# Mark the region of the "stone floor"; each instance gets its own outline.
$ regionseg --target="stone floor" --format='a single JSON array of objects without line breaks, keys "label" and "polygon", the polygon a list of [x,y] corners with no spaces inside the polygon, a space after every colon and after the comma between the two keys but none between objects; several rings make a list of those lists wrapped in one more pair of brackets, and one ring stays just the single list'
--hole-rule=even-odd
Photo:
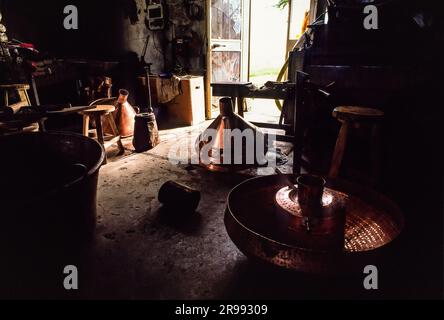
[{"label": "stone floor", "polygon": [[[411,282],[404,282],[411,276],[411,272],[421,272],[424,267],[418,262],[411,264],[411,253],[413,249],[420,256],[422,251],[415,250],[415,242],[406,248],[405,261],[398,263],[402,266],[411,265],[414,271],[408,270],[404,272],[395,264],[383,269],[381,277],[384,286],[378,291],[367,291],[363,289],[363,275],[336,277],[310,276],[259,264],[246,258],[229,239],[223,221],[226,202],[229,191],[239,183],[259,173],[253,170],[235,174],[210,173],[199,167],[172,163],[168,159],[172,147],[192,141],[196,132],[209,125],[206,123],[199,127],[174,129],[161,132],[162,143],[151,151],[139,154],[133,152],[130,139],[124,142],[127,151],[123,157],[113,157],[111,149],[109,163],[101,168],[98,192],[98,224],[95,242],[80,266],[81,271],[80,291],[67,294],[66,298],[109,299],[297,299],[324,298],[394,298],[415,296],[432,292],[420,278]],[[165,215],[157,199],[158,189],[168,180],[178,181],[201,191],[202,199],[196,214],[186,217],[183,212]],[[285,154],[292,150],[287,146],[280,146]],[[282,167],[283,171],[289,170],[291,160]]]},{"label": "stone floor", "polygon": [[[178,146],[192,146],[197,133],[209,124],[205,123],[197,127],[180,128],[161,131],[161,144],[151,151],[139,154],[132,151],[131,139],[124,141],[126,151],[123,156],[114,156],[115,150],[109,150],[109,163],[101,168],[98,189],[98,220],[96,234],[93,244],[72,260],[63,258],[49,275],[60,274],[54,282],[54,289],[48,288],[47,292],[6,292],[5,297],[29,297],[77,299],[264,299],[360,298],[365,299],[435,297],[442,292],[436,275],[442,274],[442,255],[438,254],[441,249],[437,237],[443,234],[438,232],[421,232],[408,228],[402,258],[391,264],[380,266],[380,289],[375,291],[364,290],[363,283],[364,275],[360,274],[337,277],[316,276],[292,272],[261,264],[248,259],[240,252],[227,235],[224,224],[224,214],[227,196],[231,189],[246,179],[259,174],[273,174],[273,170],[248,170],[235,174],[211,173],[197,166],[172,163],[171,159],[178,160],[171,150]],[[202,198],[196,214],[190,215],[180,212],[166,214],[157,199],[159,187],[169,179],[183,183],[201,191]],[[69,263],[79,267],[79,291],[65,291],[60,284],[63,278],[60,270]],[[287,173],[291,167],[291,148],[287,145],[278,145],[283,154],[289,155],[289,162],[280,168]],[[25,289],[30,286],[25,280],[21,285]],[[415,214],[419,209],[411,209]]]},{"label": "stone floor", "polygon": [[[237,175],[231,174],[210,173],[196,166],[180,165],[171,164],[168,158],[169,149],[179,140],[182,144],[197,128],[184,128],[161,132],[162,144],[151,151],[139,154],[133,153],[130,141],[125,141],[126,153],[124,157],[110,157],[108,164],[101,169],[98,191],[98,222],[96,243],[90,255],[87,280],[83,291],[88,298],[196,299],[212,299],[232,296],[229,289],[235,283],[240,269],[249,263],[230,240],[225,230],[223,219],[227,195],[232,188],[244,180],[256,174],[252,170]],[[157,198],[158,190],[168,179],[183,183],[202,192],[202,199],[196,214],[184,217],[182,212],[176,212],[173,216],[163,214]]]},{"label": "stone floor", "polygon": [[[98,223],[95,243],[82,266],[82,288],[74,297],[93,299],[98,298],[121,299],[180,299],[285,298],[335,297],[344,289],[344,280],[337,278],[311,277],[260,265],[247,259],[230,240],[226,232],[223,220],[227,197],[230,190],[241,182],[257,174],[254,169],[237,174],[212,173],[195,166],[171,164],[167,157],[172,146],[182,144],[198,130],[209,124],[204,124],[200,127],[161,131],[162,143],[151,151],[139,154],[133,153],[130,139],[124,143],[127,151],[123,157],[113,157],[111,152],[109,163],[101,168],[98,192]],[[180,182],[201,191],[202,197],[197,213],[191,216],[183,216],[184,212],[177,212],[171,216],[163,213],[157,198],[159,187],[168,180]],[[362,279],[348,279],[351,289],[346,295],[354,295],[354,291],[362,291]],[[281,148],[288,153],[292,149],[285,145]],[[282,170],[289,170],[290,162]]]},{"label": "stone floor", "polygon": [[[131,139],[124,141],[126,151],[123,156],[115,157],[115,150],[109,150],[109,163],[101,168],[98,189],[97,214],[98,220],[96,234],[93,244],[72,260],[64,260],[51,271],[51,277],[57,274],[54,290],[21,293],[1,290],[4,278],[0,279],[0,296],[11,297],[86,299],[299,299],[326,298],[434,298],[442,294],[442,225],[428,219],[418,219],[418,213],[430,213],[437,209],[433,206],[427,206],[428,194],[412,192],[399,198],[398,202],[413,223],[408,224],[405,231],[402,258],[393,264],[381,267],[380,279],[381,287],[376,291],[364,291],[362,274],[339,277],[312,276],[279,269],[257,263],[246,258],[229,239],[224,226],[224,214],[227,196],[231,189],[246,179],[259,174],[273,174],[273,170],[248,170],[235,174],[211,173],[197,166],[171,163],[170,159],[177,160],[176,154],[170,152],[178,146],[192,147],[197,133],[209,125],[205,122],[201,126],[173,129],[161,131],[161,144],[151,151],[138,154],[132,150]],[[181,182],[201,191],[202,198],[196,214],[190,216],[181,211],[166,215],[157,199],[159,187],[168,180]],[[73,264],[79,267],[79,291],[68,291],[61,288],[63,266]],[[288,155],[289,161],[280,168],[287,173],[291,167],[291,148],[287,145],[278,145],[284,155]],[[30,266],[26,265],[16,274],[22,274],[30,268],[36,269],[34,274],[38,274],[37,262]],[[29,284],[23,279],[22,288],[28,288]]]}]

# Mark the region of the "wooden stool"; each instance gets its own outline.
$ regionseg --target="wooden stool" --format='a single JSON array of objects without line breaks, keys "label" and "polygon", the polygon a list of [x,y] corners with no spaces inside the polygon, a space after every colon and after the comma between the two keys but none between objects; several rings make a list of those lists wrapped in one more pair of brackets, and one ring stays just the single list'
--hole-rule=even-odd
[{"label": "wooden stool", "polygon": [[9,84],[7,85],[0,85],[0,88],[3,92],[3,102],[4,106],[9,106],[9,90],[16,90],[18,94],[20,99],[18,103],[23,104],[23,106],[30,106],[31,102],[27,91],[31,88],[28,84]]},{"label": "wooden stool", "polygon": [[379,140],[379,124],[385,115],[381,110],[356,106],[341,106],[334,109],[333,115],[342,125],[337,140],[329,173],[329,178],[337,178],[339,174],[347,142],[350,126],[357,127],[363,124],[368,124],[372,126],[372,137],[371,141],[372,147],[372,178],[377,179],[379,172],[379,152],[378,148]]},{"label": "wooden stool", "polygon": [[[117,144],[121,155],[124,153],[124,149],[119,132],[116,125],[112,114],[115,110],[115,107],[111,105],[97,105],[95,109],[86,110],[78,113],[83,116],[83,135],[89,137],[89,130],[90,116],[95,120],[96,126],[97,138],[99,142],[105,149],[116,142]],[[113,133],[113,137],[105,142],[105,139],[103,129],[103,122],[105,119],[108,123]],[[104,164],[106,164],[107,160],[106,155],[105,157]]]},{"label": "wooden stool", "polygon": [[[30,106],[32,105],[28,92],[31,87],[27,84],[5,84],[0,86],[0,91],[2,91],[2,98],[4,107],[10,107],[14,109],[19,110],[21,107]],[[18,95],[19,101],[13,104],[10,104],[10,100],[9,91],[14,89]],[[38,121],[39,128],[38,129],[43,132],[45,131],[45,126],[44,121],[45,123],[46,118]],[[30,124],[33,126],[35,124]]]}]

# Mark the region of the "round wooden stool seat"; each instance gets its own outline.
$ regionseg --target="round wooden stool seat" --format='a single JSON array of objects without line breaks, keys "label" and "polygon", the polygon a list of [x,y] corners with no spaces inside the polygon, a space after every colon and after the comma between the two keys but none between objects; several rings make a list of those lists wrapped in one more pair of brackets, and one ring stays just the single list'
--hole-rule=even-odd
[{"label": "round wooden stool seat", "polygon": [[0,89],[10,89],[25,90],[29,90],[30,88],[31,87],[27,84],[1,84],[0,87]]},{"label": "round wooden stool seat", "polygon": [[[89,131],[90,117],[92,117],[95,121],[96,126],[97,138],[99,142],[105,149],[112,144],[116,143],[118,147],[121,154],[125,153],[124,152],[124,147],[122,143],[120,134],[114,120],[113,112],[115,111],[115,107],[112,105],[96,105],[95,108],[82,111],[78,113],[83,116],[83,132],[84,136],[89,136]],[[110,140],[105,141],[103,126],[103,121],[107,121],[109,126],[111,129],[113,136]],[[104,163],[106,164],[107,158],[105,157]]]},{"label": "round wooden stool seat", "polygon": [[115,111],[115,107],[111,105],[97,105],[94,109],[90,109],[79,112],[83,115],[88,115],[97,114],[106,115],[111,113]]},{"label": "round wooden stool seat", "polygon": [[375,121],[382,120],[384,116],[384,112],[380,110],[373,108],[362,107],[356,106],[341,106],[336,108],[335,108],[333,112],[333,116],[337,119],[342,122],[346,121],[349,122],[362,122]]}]

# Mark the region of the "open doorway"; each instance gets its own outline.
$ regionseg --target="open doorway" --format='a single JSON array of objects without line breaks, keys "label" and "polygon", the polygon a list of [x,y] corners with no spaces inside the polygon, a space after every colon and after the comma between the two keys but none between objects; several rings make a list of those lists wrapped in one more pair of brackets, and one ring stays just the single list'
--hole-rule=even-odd
[{"label": "open doorway", "polygon": [[[285,80],[285,78],[277,79],[284,67],[289,52],[302,34],[301,30],[310,7],[310,3],[317,0],[211,0],[210,4],[211,18],[210,42],[211,72],[209,76],[212,82],[250,82],[259,87],[263,86],[267,81]],[[249,120],[260,122],[278,122],[281,113],[273,100],[251,100],[247,101],[248,111],[244,116]],[[213,98],[211,111],[213,118],[217,113],[217,98]]]},{"label": "open doorway", "polygon": [[[276,81],[286,59],[286,51],[288,28],[288,16],[289,9],[288,5],[283,5],[279,6],[279,0],[251,1],[250,30],[249,75],[249,81],[259,87],[263,85],[268,81]],[[277,122],[279,118],[280,113],[273,100],[249,99],[248,104],[249,113],[246,113],[246,118],[253,121],[262,122]]]},{"label": "open doorway", "polygon": [[285,62],[288,18],[288,5],[281,9],[277,6],[278,0],[251,1],[250,36],[250,55],[249,80],[256,85],[261,85],[268,81],[275,81],[281,69]]},{"label": "open doorway", "polygon": [[[301,35],[310,7],[311,0],[260,0],[262,1],[251,1],[250,30],[250,43],[249,80],[258,87],[262,86],[268,81],[285,81],[286,77],[278,78],[281,73],[285,73],[285,63],[289,53]],[[250,111],[246,114],[246,118],[252,121],[263,122],[270,122],[274,123],[278,122],[280,116],[280,112],[274,100],[251,99],[248,103]]]}]

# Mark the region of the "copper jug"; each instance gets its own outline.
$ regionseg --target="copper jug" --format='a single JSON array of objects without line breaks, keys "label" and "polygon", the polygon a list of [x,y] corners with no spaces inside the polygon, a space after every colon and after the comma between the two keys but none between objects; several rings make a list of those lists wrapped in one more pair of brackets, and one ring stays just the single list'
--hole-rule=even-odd
[{"label": "copper jug", "polygon": [[115,105],[116,109],[114,112],[115,121],[119,131],[120,135],[124,138],[129,137],[134,135],[134,129],[135,117],[137,113],[135,109],[129,104],[128,99],[129,93],[127,90],[121,89],[119,92],[119,97]]}]

